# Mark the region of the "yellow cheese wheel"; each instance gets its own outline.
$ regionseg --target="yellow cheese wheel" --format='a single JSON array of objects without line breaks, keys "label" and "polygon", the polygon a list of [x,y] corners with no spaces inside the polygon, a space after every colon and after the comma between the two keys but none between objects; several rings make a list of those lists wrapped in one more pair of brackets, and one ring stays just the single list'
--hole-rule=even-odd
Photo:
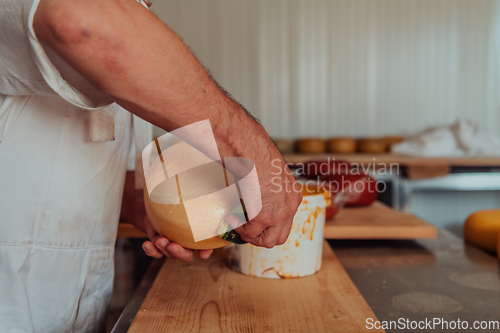
[{"label": "yellow cheese wheel", "polygon": [[358,142],[358,148],[359,152],[364,153],[383,153],[387,150],[387,145],[383,140],[375,138],[366,138],[364,139],[359,139]]},{"label": "yellow cheese wheel", "polygon": [[482,210],[474,213],[467,218],[464,227],[464,236],[465,240],[475,245],[488,251],[494,252],[497,251],[500,232],[500,210]]},{"label": "yellow cheese wheel", "polygon": [[336,153],[354,153],[356,150],[356,141],[354,138],[344,137],[338,137],[336,138],[331,138],[328,142],[328,148],[329,152]]},{"label": "yellow cheese wheel", "polygon": [[325,152],[326,148],[326,141],[320,138],[303,138],[298,140],[297,141],[297,148],[300,153],[305,153],[312,154],[321,153]]},{"label": "yellow cheese wheel", "polygon": [[[157,232],[171,241],[179,244],[188,249],[213,249],[232,244],[215,234],[220,223],[241,203],[238,196],[225,197],[223,191],[219,191],[222,168],[215,162],[206,164],[201,168],[194,168],[183,173],[189,172],[189,177],[172,177],[166,178],[163,165],[158,157],[151,165],[146,174],[146,184],[157,184],[150,193],[146,185],[144,187],[144,202],[147,215],[152,225]],[[196,226],[198,234],[213,236],[202,240],[195,241],[186,207],[183,200],[203,197],[208,194],[212,195],[206,196],[206,200],[200,201],[196,207],[195,216],[205,214],[206,220]],[[182,191],[181,189],[180,182],[182,182]]]}]

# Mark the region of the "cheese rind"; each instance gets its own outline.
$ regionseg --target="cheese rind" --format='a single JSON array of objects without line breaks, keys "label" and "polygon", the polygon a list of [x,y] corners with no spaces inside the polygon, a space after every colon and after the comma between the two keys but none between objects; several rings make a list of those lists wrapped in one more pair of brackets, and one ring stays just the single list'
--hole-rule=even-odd
[{"label": "cheese rind", "polygon": [[499,241],[500,233],[500,210],[485,210],[483,211],[479,211],[472,214],[466,219],[464,227],[464,236],[465,240],[475,245],[488,251],[494,252],[498,251],[500,253]]}]

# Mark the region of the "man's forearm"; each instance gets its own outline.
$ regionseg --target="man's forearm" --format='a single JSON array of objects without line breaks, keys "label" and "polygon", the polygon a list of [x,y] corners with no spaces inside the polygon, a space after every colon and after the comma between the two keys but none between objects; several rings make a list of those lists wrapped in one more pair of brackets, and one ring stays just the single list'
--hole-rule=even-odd
[{"label": "man's forearm", "polygon": [[[247,157],[254,162],[257,170],[262,198],[262,209],[258,216],[238,229],[242,238],[255,245],[270,247],[285,242],[289,233],[294,215],[301,201],[302,192],[273,191],[271,183],[278,185],[294,181],[281,156],[263,128],[236,103],[219,88],[181,39],[155,16],[133,0],[41,0],[34,22],[35,31],[39,39],[51,47],[88,81],[123,107],[149,122],[169,131],[206,119],[210,120],[219,151],[221,156]],[[281,167],[281,173],[274,177],[271,172],[273,159],[278,161],[273,166]]]},{"label": "man's forearm", "polygon": [[[241,131],[250,124],[256,127],[239,105],[226,96],[217,86],[203,67],[177,35],[150,12],[134,1],[130,0],[113,0],[109,1],[91,0],[42,0],[35,18],[35,31],[39,39],[45,42],[64,58],[68,63],[97,88],[110,96],[119,104],[144,119],[168,131],[202,120],[210,119],[217,141],[225,141],[227,147],[219,147],[224,150],[231,150],[228,139],[236,126]],[[234,152],[223,152],[231,154],[225,156],[232,156]]]}]

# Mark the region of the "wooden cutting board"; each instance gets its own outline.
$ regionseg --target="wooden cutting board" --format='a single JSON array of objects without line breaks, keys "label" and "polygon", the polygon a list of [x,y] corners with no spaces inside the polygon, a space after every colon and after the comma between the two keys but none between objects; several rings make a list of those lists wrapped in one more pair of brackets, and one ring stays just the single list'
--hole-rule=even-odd
[{"label": "wooden cutting board", "polygon": [[326,221],[324,234],[326,239],[407,239],[436,238],[437,234],[436,227],[411,214],[397,212],[380,202],[376,202],[370,206],[346,208],[341,209],[337,215],[332,219]]},{"label": "wooden cutting board", "polygon": [[[325,240],[323,251],[323,267],[317,274],[307,277],[291,279],[266,279],[247,276],[233,271],[225,265],[225,250],[216,250],[209,260],[196,259],[189,263],[169,260],[165,262],[135,318],[128,332],[298,332],[367,332],[365,327],[367,318],[378,320],[349,277]],[[384,330],[369,330],[379,332]]]}]

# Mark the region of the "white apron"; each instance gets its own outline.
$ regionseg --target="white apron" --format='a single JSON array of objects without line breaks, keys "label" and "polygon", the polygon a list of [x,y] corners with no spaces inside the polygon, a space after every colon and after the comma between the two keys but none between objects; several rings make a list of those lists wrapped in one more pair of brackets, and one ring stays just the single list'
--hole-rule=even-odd
[{"label": "white apron", "polygon": [[114,247],[129,146],[131,118],[129,114],[113,106],[108,107],[115,109],[115,141],[95,143],[87,141],[89,112],[74,106],[58,97],[31,96],[27,97],[8,97],[3,103],[23,104],[22,112],[0,145],[0,332],[12,333],[21,332],[93,332],[103,327],[106,310],[112,288]]},{"label": "white apron", "polygon": [[[42,47],[33,33],[32,21],[38,0],[0,0],[0,333],[35,332],[99,332],[104,328],[106,309],[111,294],[113,278],[113,256],[128,154],[131,146],[132,116],[93,88],[51,51]],[[114,141],[92,142],[89,138],[89,110],[97,110],[103,107],[114,116]]]}]

